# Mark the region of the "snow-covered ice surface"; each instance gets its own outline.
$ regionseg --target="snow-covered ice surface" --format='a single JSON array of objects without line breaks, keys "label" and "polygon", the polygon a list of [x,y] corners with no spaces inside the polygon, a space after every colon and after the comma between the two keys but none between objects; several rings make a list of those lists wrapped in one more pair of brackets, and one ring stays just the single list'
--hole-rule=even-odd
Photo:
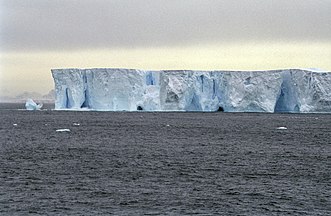
[{"label": "snow-covered ice surface", "polygon": [[28,99],[25,104],[26,109],[29,110],[40,110],[42,108],[43,104],[38,104],[31,99]]},{"label": "snow-covered ice surface", "polygon": [[115,111],[198,111],[211,112],[215,111],[236,112],[331,112],[331,73],[314,69],[294,69],[263,71],[192,71],[188,70],[170,71],[153,71],[129,69],[53,69],[52,73],[55,83],[56,96],[55,109],[60,110],[92,110]]}]

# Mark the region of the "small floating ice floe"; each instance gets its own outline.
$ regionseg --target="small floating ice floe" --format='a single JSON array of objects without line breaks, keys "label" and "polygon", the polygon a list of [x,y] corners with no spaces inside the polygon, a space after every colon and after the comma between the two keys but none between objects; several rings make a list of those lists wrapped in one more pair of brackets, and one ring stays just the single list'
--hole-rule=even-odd
[{"label": "small floating ice floe", "polygon": [[26,109],[29,110],[40,110],[42,108],[43,104],[39,104],[35,103],[32,99],[28,99],[25,104]]},{"label": "small floating ice floe", "polygon": [[278,127],[275,129],[280,130],[287,130],[287,127]]},{"label": "small floating ice floe", "polygon": [[70,132],[70,129],[57,129],[56,132]]}]

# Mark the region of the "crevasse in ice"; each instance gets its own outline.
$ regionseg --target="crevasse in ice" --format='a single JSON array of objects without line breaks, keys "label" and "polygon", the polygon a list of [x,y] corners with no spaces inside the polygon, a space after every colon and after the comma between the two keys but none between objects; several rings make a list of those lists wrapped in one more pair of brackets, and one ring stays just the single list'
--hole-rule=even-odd
[{"label": "crevasse in ice", "polygon": [[236,112],[331,112],[331,73],[306,69],[294,69],[263,71],[192,71],[188,70],[172,71],[153,71],[129,69],[53,69],[52,73],[55,83],[56,96],[55,109],[73,109],[78,110],[83,109],[113,111],[134,111],[138,110],[151,111],[200,111],[211,112],[215,111]]}]

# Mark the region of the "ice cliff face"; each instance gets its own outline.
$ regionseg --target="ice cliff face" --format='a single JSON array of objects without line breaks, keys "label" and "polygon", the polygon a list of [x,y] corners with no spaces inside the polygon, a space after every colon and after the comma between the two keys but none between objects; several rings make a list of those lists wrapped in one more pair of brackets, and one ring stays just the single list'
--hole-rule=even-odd
[{"label": "ice cliff face", "polygon": [[134,111],[138,110],[151,111],[203,111],[248,112],[331,112],[331,73],[298,69],[266,71],[151,71],[127,69],[53,69],[52,74],[55,82],[56,98],[55,109],[84,109],[115,111]]}]

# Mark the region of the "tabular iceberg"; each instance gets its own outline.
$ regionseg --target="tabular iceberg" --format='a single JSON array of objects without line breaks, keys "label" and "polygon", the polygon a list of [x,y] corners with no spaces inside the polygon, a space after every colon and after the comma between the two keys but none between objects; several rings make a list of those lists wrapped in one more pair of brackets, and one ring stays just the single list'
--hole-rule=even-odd
[{"label": "tabular iceberg", "polygon": [[55,109],[71,109],[78,110],[83,109],[113,111],[134,111],[138,110],[151,111],[200,111],[211,112],[220,110],[227,112],[331,112],[331,73],[304,69],[295,69],[264,71],[191,71],[187,70],[173,71],[153,71],[129,69],[53,69],[52,73],[55,83],[56,98]]}]

